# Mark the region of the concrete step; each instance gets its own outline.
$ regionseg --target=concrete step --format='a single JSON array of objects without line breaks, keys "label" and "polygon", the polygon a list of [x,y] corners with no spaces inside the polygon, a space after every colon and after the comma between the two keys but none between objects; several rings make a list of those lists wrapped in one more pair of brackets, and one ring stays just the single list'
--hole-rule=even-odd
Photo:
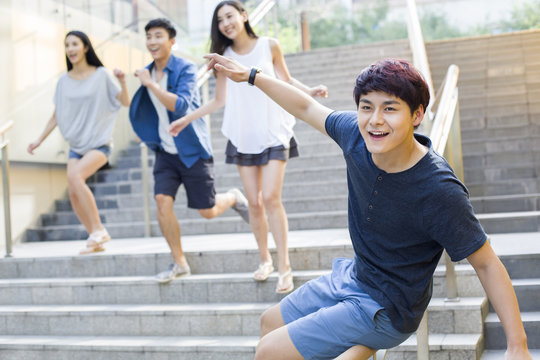
[{"label": "concrete step", "polygon": [[[501,324],[496,314],[491,312],[485,319],[485,340],[486,348],[489,349],[501,350],[506,348],[506,338]],[[527,340],[529,348],[534,349],[540,349],[540,311],[534,312],[526,312],[522,311],[521,316],[527,336]]]},{"label": "concrete step", "polygon": [[540,231],[540,211],[525,211],[523,212],[491,213],[487,214],[477,214],[477,217],[487,233],[505,233],[528,232],[536,232]]},{"label": "concrete step", "polygon": [[[482,352],[483,348],[483,336],[479,333],[471,334],[431,334],[429,337],[429,347],[430,357],[434,359],[448,359],[471,360],[477,360]],[[417,359],[417,346],[416,335],[412,335],[409,339],[402,343],[399,347],[389,350],[384,360]]]},{"label": "concrete step", "polygon": [[[44,305],[119,304],[157,304],[222,303],[241,302],[250,303],[271,302],[275,303],[280,301],[283,296],[275,293],[275,288],[277,281],[277,273],[272,274],[266,282],[255,282],[251,273],[232,273],[230,274],[196,274],[189,277],[177,279],[168,284],[160,284],[151,276],[107,277],[99,278],[60,278],[38,279],[8,279],[0,280],[0,304],[5,305],[16,303],[22,305]],[[315,271],[294,271],[294,282],[297,287],[309,280],[329,272],[325,270]]]},{"label": "concrete step", "polygon": [[[228,303],[210,304],[178,304],[156,305],[151,304],[129,305],[42,305],[34,306],[22,305],[0,306],[0,331],[1,335],[49,336],[53,335],[76,336],[226,336],[258,336],[260,332],[260,315],[274,303]],[[428,308],[430,328],[434,334],[465,334],[482,332],[482,311],[487,309],[487,302],[485,298],[465,298],[459,303],[446,304],[443,299],[433,299]]]},{"label": "concrete step", "polygon": [[[239,216],[227,217],[222,216],[215,219],[207,220],[202,218],[198,219],[188,219],[179,221],[182,231],[184,235],[231,233],[245,233],[250,231],[249,225],[242,220]],[[289,213],[287,216],[290,229],[299,230],[317,229],[324,228],[330,229],[335,228],[342,228],[347,225],[347,214],[346,210],[304,213]],[[89,236],[81,225],[64,225],[60,226],[38,227],[28,229],[26,235],[26,241],[74,240],[81,239],[85,239]],[[108,231],[112,237],[117,239],[139,237],[144,237],[144,222],[125,222],[123,223],[114,223],[107,226]],[[151,226],[151,233],[156,235],[161,233],[157,220],[152,220],[150,224]]]},{"label": "concrete step", "polygon": [[[306,153],[301,154],[300,157],[289,160],[287,164],[287,169],[305,169],[317,166],[330,166],[338,164],[345,164],[341,151],[338,146],[334,144],[323,152],[314,154]],[[129,171],[133,169],[140,169],[140,160],[136,157],[122,159],[122,161],[118,163],[116,167],[102,171],[97,177],[98,178],[105,176],[109,173]],[[224,161],[214,161],[214,168],[215,174],[219,176],[224,174],[237,172],[236,166],[229,164],[225,164]],[[118,180],[135,180],[138,178],[131,176],[131,172]],[[149,174],[151,175],[152,166],[150,168]],[[223,155],[219,155],[218,159],[222,156]]]},{"label": "concrete step", "polygon": [[[288,181],[284,182],[282,191],[284,199],[290,198],[294,199],[299,198],[306,198],[311,195],[318,196],[341,196],[348,193],[346,178],[342,176],[334,176],[338,179],[332,179],[316,178],[309,181],[301,181],[302,176],[295,177],[300,181],[296,182]],[[117,186],[106,184],[95,186],[99,190],[95,197],[98,209],[115,208],[127,208],[140,207],[143,203],[142,190],[137,183],[128,183]],[[66,211],[71,210],[70,200],[67,198],[55,201],[55,205],[56,211]],[[176,201],[180,204],[187,204],[184,188],[180,187],[177,194]],[[232,187],[236,187],[231,185],[223,187],[218,183],[216,190],[219,194],[227,191]],[[153,189],[149,188],[149,198],[153,203]],[[123,192],[123,187],[130,187],[133,192]],[[338,173],[343,173],[341,168]],[[342,166],[338,164],[338,169]],[[303,172],[303,170],[298,171]]]},{"label": "concrete step", "polygon": [[[100,277],[151,276],[167,268],[172,261],[170,252],[163,238],[148,238],[147,243],[157,249],[150,253],[124,254],[121,249],[130,246],[137,246],[144,251],[143,244],[131,245],[135,243],[129,240],[114,240],[106,244],[107,251],[95,256],[78,256],[74,253],[68,256],[54,256],[38,258],[10,258],[0,262],[0,276],[5,279],[14,278],[20,279],[45,278],[63,278],[68,275],[75,278]],[[198,241],[208,241],[203,238],[193,237],[184,239],[185,254],[193,274],[249,273],[255,270],[260,262],[255,240],[251,234],[236,237],[243,248],[223,249],[218,248],[220,240],[218,236],[213,236],[212,242],[208,244],[208,250],[202,251],[194,249]],[[353,256],[352,245],[346,237],[332,240],[328,239],[329,243],[325,245],[306,239],[304,245],[300,247],[290,247],[289,252],[292,266],[295,271],[331,269],[333,258]],[[271,247],[271,253],[275,264],[277,264],[277,257],[275,248]],[[70,241],[67,246],[78,248]],[[79,247],[84,246],[84,242],[78,241]],[[314,231],[306,231],[306,236]],[[58,243],[50,242],[54,246]]]},{"label": "concrete step", "polygon": [[503,195],[499,196],[471,197],[470,199],[474,209],[475,213],[479,214],[490,213],[517,212],[540,210],[540,193],[534,193],[530,194]]},{"label": "concrete step", "polygon": [[505,165],[485,167],[469,167],[464,169],[465,179],[466,183],[490,183],[506,181],[537,180],[537,175],[540,169],[540,162],[534,163],[528,163],[524,160],[523,162],[519,162],[509,165]]},{"label": "concrete step", "polygon": [[[485,350],[482,354],[480,360],[504,360],[505,358],[505,351],[507,350]],[[530,353],[533,359],[540,359],[540,349],[535,349],[529,348]]]},{"label": "concrete step", "polygon": [[521,312],[538,312],[540,315],[540,305],[539,301],[538,294],[540,294],[540,278],[531,278],[527,279],[512,279],[512,283],[517,296]]},{"label": "concrete step", "polygon": [[[236,360],[253,359],[258,341],[258,337],[235,337],[231,336],[197,337],[166,337],[149,336],[139,337],[117,336],[112,337],[102,336],[0,336],[0,349],[7,359],[16,360],[39,358],[41,360],[63,360],[79,358],[106,359],[116,359],[123,358],[136,360],[165,359],[173,358],[180,360],[207,359],[220,360]],[[482,345],[482,338],[480,334],[439,334],[430,336],[429,341],[430,352],[435,358],[448,359],[452,353],[459,352],[461,360],[476,360],[480,356]],[[416,339],[414,335],[402,345],[388,352],[386,359],[393,360],[415,357],[416,353]]]},{"label": "concrete step", "polygon": [[162,305],[144,304],[130,305],[126,304],[116,305],[90,305],[0,306],[0,335],[60,336],[188,336],[192,337],[209,336],[260,336],[260,315],[273,303],[223,303],[221,304],[172,304]]},{"label": "concrete step", "polygon": [[[278,302],[283,296],[275,293],[277,274],[272,274],[266,282],[254,282],[251,273],[195,274],[189,277],[177,279],[166,285],[158,284],[152,276],[104,277],[88,278],[11,279],[0,279],[0,304],[5,305],[16,303],[22,305],[41,305],[100,304],[158,304],[203,303],[258,302]],[[481,286],[472,267],[465,265],[456,265],[459,296],[468,297],[484,296]],[[444,268],[439,266],[434,276],[433,297],[445,297],[445,283]],[[328,270],[312,270],[310,271],[294,271],[294,283],[297,288],[307,281],[328,272]]]},{"label": "concrete step", "polygon": [[233,360],[248,360],[253,359],[259,338],[257,337],[234,336],[188,337],[162,336],[148,336],[142,337],[116,336],[112,337],[102,336],[0,336],[0,350],[3,358],[13,360],[26,360],[30,359],[51,360],[96,359],[110,360],[121,359],[139,360],[162,359],[192,360],[197,359]]},{"label": "concrete step", "polygon": [[521,194],[531,194],[538,193],[540,189],[540,178],[525,178],[523,179],[501,180],[487,183],[481,182],[466,182],[466,185],[472,197],[489,196],[516,195]]},{"label": "concrete step", "polygon": [[[320,196],[308,198],[303,197],[284,199],[283,204],[288,214],[306,212],[324,211],[347,210],[347,195]],[[99,210],[101,221],[106,225],[112,223],[132,221],[139,222],[144,220],[143,208],[140,206],[120,209],[114,208],[105,208]],[[52,213],[44,214],[41,217],[40,226],[76,225],[80,223],[74,212],[65,210]],[[201,219],[197,210],[187,208],[185,196],[183,196],[175,202],[174,211],[178,219]],[[150,203],[150,219],[157,219],[157,211],[153,198]],[[229,209],[221,216],[232,217],[237,216],[235,212]]]}]

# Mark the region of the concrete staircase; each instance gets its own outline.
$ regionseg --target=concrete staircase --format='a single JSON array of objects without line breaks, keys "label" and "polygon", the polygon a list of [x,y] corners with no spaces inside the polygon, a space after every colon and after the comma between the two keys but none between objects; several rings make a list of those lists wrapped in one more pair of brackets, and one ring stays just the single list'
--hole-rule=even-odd
[{"label": "concrete staircase", "polygon": [[[327,228],[342,228],[347,226],[347,192],[345,164],[340,151],[334,142],[299,120],[295,132],[300,148],[300,158],[291,160],[287,166],[283,195],[284,202],[288,215],[290,230]],[[101,171],[88,181],[95,195],[102,220],[113,238],[144,237],[142,186],[140,164],[140,148],[135,144],[132,148],[125,150],[114,168]],[[402,41],[364,48],[366,54],[356,55],[360,47],[347,47],[289,56],[292,74],[298,73],[299,78],[308,76],[311,72],[301,71],[302,64],[309,63],[314,72],[321,71],[333,63],[332,73],[320,78],[302,80],[309,84],[326,83],[332,96],[325,100],[328,106],[340,109],[354,108],[353,95],[342,96],[344,87],[350,94],[356,70],[383,56],[389,56],[410,58],[408,43]],[[56,201],[55,212],[42,215],[38,225],[26,231],[26,241],[40,241],[85,239],[88,235],[72,211],[68,198]],[[197,212],[186,208],[185,190],[179,189],[175,209],[184,235],[250,232],[249,227],[232,211],[228,210],[223,216],[209,221],[201,218]],[[221,133],[222,113],[215,113],[210,120],[215,163],[216,187],[219,193],[233,187],[242,187],[236,167],[224,164],[224,152],[226,141]],[[151,198],[152,235],[160,235],[154,202]],[[355,59],[361,64],[351,71],[350,60]],[[155,158],[151,155],[149,160],[150,170]],[[152,180],[149,189],[154,189]]]},{"label": "concrete staircase", "polygon": [[[5,359],[161,359],[252,359],[258,339],[260,313],[281,299],[274,292],[276,280],[274,273],[266,283],[255,283],[250,274],[257,264],[257,252],[250,234],[187,236],[184,241],[194,276],[176,280],[167,285],[159,285],[151,277],[168,264],[170,257],[163,241],[158,239],[131,239],[112,241],[103,255],[83,257],[65,255],[75,253],[84,241],[31,243],[15,248],[16,258],[0,261],[0,358]],[[434,297],[429,307],[432,333],[430,340],[432,356],[443,359],[478,359],[483,346],[482,321],[489,308],[471,265],[459,264],[457,270],[462,302],[444,303],[445,276],[443,266],[437,269],[434,279]],[[329,271],[333,257],[351,257],[352,249],[346,229],[298,231],[291,233],[291,260],[294,265],[296,286]],[[416,350],[414,336],[403,345],[390,351],[386,359],[414,358]],[[46,253],[63,255],[47,257]]]},{"label": "concrete staircase", "polygon": [[427,43],[427,50],[436,89],[442,80],[448,66],[453,63],[460,67],[459,94],[465,175],[466,184],[470,191],[474,208],[486,230],[491,233],[536,232],[540,230],[540,46],[538,40],[540,32],[536,30],[511,34]]},{"label": "concrete staircase", "polygon": [[[156,284],[151,277],[170,263],[170,256],[162,239],[159,251],[150,244],[158,239],[132,239],[143,237],[141,179],[138,147],[134,146],[124,152],[116,167],[96,174],[90,184],[96,195],[101,216],[114,239],[132,238],[110,242],[104,255],[85,257],[72,256],[84,245],[82,241],[48,241],[85,239],[87,235],[76,219],[66,199],[56,201],[56,212],[43,215],[40,223],[26,233],[28,242],[15,250],[16,259],[7,259],[0,263],[0,359],[64,359],[82,358],[117,359],[252,359],[258,338],[258,317],[263,310],[280,299],[274,292],[275,274],[267,283],[254,283],[250,273],[257,265],[257,256],[248,227],[231,211],[212,221],[201,219],[196,212],[186,209],[184,191],[180,190],[175,208],[185,237],[184,242],[194,275],[165,286]],[[516,46],[522,54],[540,53],[533,39],[540,31],[505,36],[457,40],[427,44],[434,80],[438,85],[451,62],[460,65],[460,98],[466,181],[471,191],[473,205],[487,231],[493,233],[530,231],[534,240],[539,240],[540,188],[538,182],[539,165],[540,109],[538,93],[540,89],[540,63],[516,56]],[[296,286],[329,270],[332,257],[352,255],[346,229],[346,182],[345,165],[339,150],[332,141],[299,122],[295,129],[302,157],[289,161],[283,194],[291,231],[291,254]],[[500,358],[498,327],[472,268],[463,262],[456,266],[461,300],[458,304],[445,303],[443,267],[438,268],[434,281],[434,297],[430,305],[430,351],[434,359],[479,359],[487,343],[486,359]],[[330,89],[330,97],[322,102],[335,109],[354,109],[352,90],[357,73],[366,65],[382,57],[411,58],[407,42],[400,41],[366,46],[350,46],[287,56],[291,74],[307,84],[325,83]],[[220,192],[241,184],[235,166],[225,166],[223,159],[225,141],[220,133],[220,114],[211,117],[217,187]],[[526,304],[525,317],[534,319],[540,311],[535,302],[538,292],[538,274],[515,276],[519,299]],[[415,337],[389,352],[387,359],[410,359],[416,357]],[[153,236],[160,235],[152,199]],[[530,251],[532,268],[537,267],[539,250]],[[533,320],[526,330],[538,339]],[[505,261],[520,261],[523,255],[511,254]],[[16,254],[26,246],[30,249],[25,258]]]},{"label": "concrete staircase", "polygon": [[[436,89],[443,79],[449,65],[454,63],[460,66],[459,91],[465,174],[466,181],[474,208],[487,232],[492,233],[532,231],[540,231],[540,75],[540,46],[537,41],[538,31],[523,33],[429,43],[427,49]],[[300,146],[301,157],[290,161],[287,168],[283,196],[292,230],[345,227],[346,197],[345,165],[338,147],[330,140],[298,120],[295,130]],[[340,110],[355,109],[352,94],[355,77],[362,68],[380,58],[389,56],[410,59],[411,55],[406,40],[366,46],[352,46],[288,55],[287,60],[291,73],[306,84],[325,83],[329,88],[330,97],[321,101],[332,108]],[[124,151],[115,168],[102,171],[88,182],[94,191],[103,221],[114,238],[144,236],[139,148],[135,145]],[[26,232],[25,241],[67,240],[87,238],[86,233],[74,215],[67,198],[56,201],[55,212],[43,215],[37,225]],[[186,209],[184,191],[180,189],[175,209],[185,234],[246,232],[250,229],[230,210],[220,218],[207,221],[199,217],[198,212]],[[215,159],[216,185],[219,192],[242,185],[235,167],[223,164],[225,141],[220,131],[222,115],[218,113],[211,117]],[[154,203],[151,198],[152,235],[160,235]],[[153,164],[152,155],[148,163]]]}]

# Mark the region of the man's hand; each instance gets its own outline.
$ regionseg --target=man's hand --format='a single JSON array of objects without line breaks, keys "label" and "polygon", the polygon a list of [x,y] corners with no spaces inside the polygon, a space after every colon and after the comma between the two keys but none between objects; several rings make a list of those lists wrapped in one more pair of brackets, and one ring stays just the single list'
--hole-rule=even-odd
[{"label": "man's hand", "polygon": [[147,86],[152,83],[153,80],[149,71],[147,68],[143,68],[143,69],[136,70],[134,75],[139,78],[140,81],[143,86]]},{"label": "man's hand", "polygon": [[210,61],[207,67],[209,70],[214,69],[219,72],[223,74],[232,80],[236,82],[244,82],[248,81],[250,73],[250,69],[233,60],[220,55],[213,53],[215,54],[208,54],[203,57],[210,60]]},{"label": "man's hand", "polygon": [[187,117],[183,117],[179,119],[174,121],[169,125],[168,130],[169,134],[170,134],[175,137],[186,127],[191,123],[185,118]]},{"label": "man's hand", "polygon": [[324,85],[319,85],[315,87],[312,87],[310,90],[310,94],[312,97],[316,97],[327,98],[328,96],[328,90],[326,86]]}]

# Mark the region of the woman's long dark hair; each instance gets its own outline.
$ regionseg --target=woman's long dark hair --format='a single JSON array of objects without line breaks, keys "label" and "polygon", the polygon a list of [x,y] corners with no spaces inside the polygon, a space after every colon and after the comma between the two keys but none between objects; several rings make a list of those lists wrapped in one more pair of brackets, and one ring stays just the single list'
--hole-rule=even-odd
[{"label": "woman's long dark hair", "polygon": [[[90,40],[86,34],[80,31],[73,30],[67,33],[65,39],[71,35],[78,37],[83,43],[84,47],[87,47],[88,49],[85,54],[87,63],[90,65],[97,67],[104,66],[98,57],[92,45]],[[72,69],[73,67],[66,54],[66,62],[68,71]]]},{"label": "woman's long dark hair", "polygon": [[[233,0],[226,0],[228,1],[223,1],[218,4],[215,9],[213,15],[211,27],[211,42],[210,51],[213,53],[221,54],[222,56],[227,47],[231,45],[233,41],[222,34],[219,29],[218,24],[218,12],[220,8],[226,5],[231,6],[235,8],[241,13],[245,12],[243,5],[239,1]],[[252,38],[256,38],[258,37],[255,33],[251,27],[249,20],[244,23],[244,25],[248,35]]]}]

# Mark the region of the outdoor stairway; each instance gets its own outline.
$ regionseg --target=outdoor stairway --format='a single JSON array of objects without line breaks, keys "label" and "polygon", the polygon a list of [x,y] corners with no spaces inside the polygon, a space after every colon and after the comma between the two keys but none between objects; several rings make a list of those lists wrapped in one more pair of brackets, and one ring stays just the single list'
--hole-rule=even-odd
[{"label": "outdoor stairway", "polygon": [[[535,232],[540,230],[540,87],[540,59],[539,31],[532,31],[515,34],[451,40],[426,44],[436,89],[439,85],[451,63],[460,66],[459,87],[465,181],[470,191],[472,204],[487,233],[518,232]],[[339,148],[331,140],[298,120],[295,129],[300,151],[300,158],[292,159],[287,166],[282,198],[290,220],[290,230],[346,227],[346,186],[345,165]],[[329,89],[329,97],[320,101],[336,110],[350,110],[355,108],[352,96],[355,78],[362,68],[380,58],[389,56],[410,59],[411,55],[406,40],[363,46],[348,46],[288,55],[287,62],[292,75],[309,85],[326,84]],[[114,168],[103,170],[88,182],[94,191],[103,221],[114,238],[138,237],[144,235],[139,149],[137,144],[123,152]],[[25,240],[32,241],[84,239],[87,235],[71,210],[70,201],[66,198],[56,202],[56,211],[42,216],[38,224],[26,232]],[[201,218],[196,211],[187,209],[184,191],[180,188],[175,207],[184,234],[248,232],[250,228],[230,209],[222,217],[209,221]],[[224,150],[226,141],[221,133],[222,112],[211,117],[211,129],[215,160],[216,186],[219,193],[242,185],[235,166],[224,164]],[[160,235],[155,212],[151,181],[150,192],[152,235]],[[148,164],[153,165],[153,154]],[[526,56],[536,52],[539,56]]]},{"label": "outdoor stairway", "polygon": [[[275,294],[276,272],[264,283],[254,282],[250,273],[257,265],[257,252],[251,234],[232,234],[226,235],[187,236],[184,242],[193,275],[162,286],[151,277],[169,264],[170,256],[162,239],[128,239],[107,243],[107,252],[94,256],[72,256],[85,242],[51,242],[44,244],[31,243],[14,250],[17,257],[0,261],[0,359],[7,359],[170,359],[252,359],[258,339],[260,314],[282,297]],[[457,264],[458,283],[461,299],[459,303],[445,303],[445,282],[443,266],[438,267],[434,279],[434,297],[429,305],[430,347],[433,359],[479,359],[483,347],[482,322],[488,311],[488,305],[478,280],[469,264]],[[352,257],[352,249],[346,229],[297,231],[291,233],[291,257],[297,287],[306,281],[329,271],[333,257]],[[389,352],[386,359],[407,359],[416,357],[415,336]],[[57,252],[60,256],[45,256]]]},{"label": "outdoor stairway", "polygon": [[[287,166],[283,191],[283,200],[288,216],[290,230],[329,228],[343,228],[347,226],[347,189],[345,163],[340,149],[331,139],[321,134],[301,121],[297,121],[294,132],[299,144],[300,158],[291,159]],[[113,238],[144,237],[142,186],[140,164],[140,147],[134,144],[131,148],[124,150],[113,168],[100,171],[88,182],[95,195],[97,204],[104,224]],[[354,109],[351,92],[345,97],[340,94],[342,88],[352,89],[351,85],[360,66],[355,66],[351,73],[350,64],[352,57],[364,67],[382,56],[411,57],[407,41],[401,41],[364,47],[364,54],[357,55],[359,47],[346,47],[322,51],[323,57],[314,51],[309,57],[290,55],[287,60],[292,69],[308,62],[315,72],[328,68],[329,63],[334,64],[331,72],[326,71],[327,77],[320,81],[328,86],[331,96],[321,101],[331,107],[338,109]],[[73,213],[68,197],[55,202],[55,212],[42,215],[38,224],[26,232],[25,241],[39,241],[85,239],[88,235]],[[175,209],[184,235],[249,232],[250,228],[231,209],[219,217],[209,221],[200,217],[197,211],[187,209],[185,192],[182,187],[178,192]],[[211,116],[211,131],[214,154],[216,188],[219,194],[233,187],[242,187],[236,166],[224,164],[224,153],[226,140],[221,133],[222,111]],[[151,172],[154,156],[150,150],[149,164],[151,220],[151,234],[157,236],[161,234],[157,220],[155,204],[153,198],[153,181]],[[317,85],[319,78],[304,80],[306,84]],[[300,75],[306,75],[299,70]]]},{"label": "outdoor stairway", "polygon": [[473,206],[488,233],[536,232],[540,230],[540,44],[540,32],[538,30],[507,34],[427,43],[427,51],[435,87],[438,88],[449,65],[456,64],[461,69],[458,80],[464,165],[466,185],[470,191]]},{"label": "outdoor stairway", "polygon": [[[95,194],[105,224],[115,240],[108,244],[106,253],[88,257],[71,256],[84,246],[82,241],[22,244],[41,247],[43,254],[0,261],[0,330],[0,359],[39,358],[43,353],[55,359],[85,358],[174,359],[252,359],[258,336],[257,314],[280,299],[274,293],[275,275],[265,284],[253,283],[250,273],[257,265],[255,250],[236,247],[238,239],[249,238],[248,243],[254,243],[248,227],[232,210],[210,221],[200,218],[196,211],[186,209],[184,191],[180,189],[175,207],[186,242],[203,234],[214,239],[230,239],[225,250],[216,240],[216,246],[202,249],[195,247],[188,252],[195,276],[178,280],[167,286],[155,284],[150,277],[165,268],[171,259],[166,246],[158,253],[152,252],[150,242],[158,239],[141,239],[141,253],[130,254],[130,240],[115,239],[143,237],[142,202],[138,144],[126,150],[114,168],[99,172],[89,183]],[[524,56],[540,53],[538,42],[539,31],[516,34],[428,43],[427,48],[436,89],[451,62],[460,66],[459,89],[465,175],[473,206],[487,232],[491,234],[529,232],[534,242],[540,242],[540,186],[538,176],[540,172],[540,65],[539,56]],[[331,257],[351,254],[346,232],[346,172],[340,149],[330,140],[298,120],[295,131],[300,147],[300,158],[291,160],[287,166],[283,197],[291,230],[292,258],[296,285],[329,270]],[[434,359],[479,359],[486,343],[485,360],[500,359],[500,331],[471,267],[464,263],[457,266],[462,303],[456,304],[444,303],[443,268],[438,269],[435,279],[434,298],[430,306],[430,350]],[[320,101],[337,110],[354,110],[352,95],[355,77],[361,69],[378,58],[390,56],[411,59],[406,40],[389,43],[318,50],[286,56],[292,75],[309,85],[324,83],[329,87],[330,97]],[[77,221],[67,199],[56,201],[56,212],[43,215],[39,224],[28,230],[26,238],[32,241],[85,239],[87,235]],[[516,275],[519,263],[511,272],[520,302],[527,304],[523,310],[530,346],[540,359],[540,346],[530,340],[538,338],[538,274]],[[220,114],[211,117],[217,192],[241,186],[236,167],[223,164],[225,141],[220,133]],[[390,352],[386,359],[410,359],[416,357],[415,337]],[[335,243],[318,244],[311,239],[326,232],[340,231],[338,250]],[[537,268],[539,251],[528,251],[510,238],[503,238],[520,251],[531,254],[531,261]],[[153,200],[150,194],[152,235],[160,237]],[[67,247],[73,250],[56,258],[39,257]],[[295,237],[307,238],[314,249],[294,245]],[[502,260],[520,262],[525,255],[513,254]],[[188,333],[178,323],[194,324]],[[211,333],[198,327],[210,322]],[[228,327],[221,328],[219,318],[227,319]],[[171,335],[159,336],[170,327]]]}]

